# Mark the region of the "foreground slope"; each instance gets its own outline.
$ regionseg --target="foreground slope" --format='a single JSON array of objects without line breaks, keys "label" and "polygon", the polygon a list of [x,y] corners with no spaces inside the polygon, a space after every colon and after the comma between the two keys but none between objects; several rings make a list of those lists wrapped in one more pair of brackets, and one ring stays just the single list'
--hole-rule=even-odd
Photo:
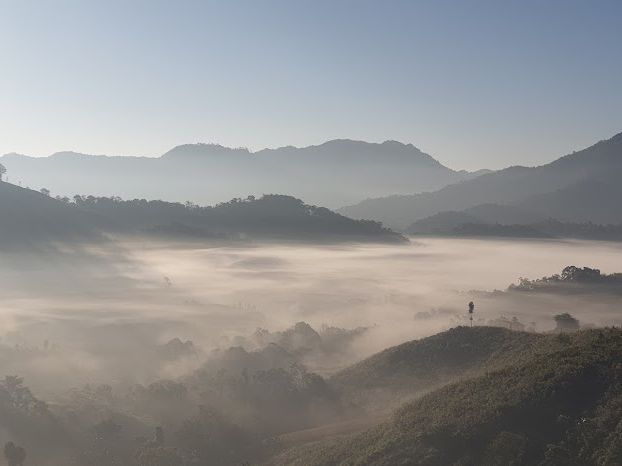
[{"label": "foreground slope", "polygon": [[353,218],[365,218],[380,221],[393,228],[404,229],[418,220],[446,211],[461,211],[485,204],[494,204],[514,206],[537,217],[551,217],[568,222],[622,223],[622,216],[617,201],[622,193],[619,181],[622,175],[622,132],[608,140],[602,141],[585,149],[563,157],[551,163],[537,167],[512,167],[449,186],[438,191],[407,196],[394,196],[367,200],[353,206],[342,208],[340,212]]},{"label": "foreground slope", "polygon": [[622,357],[622,332],[618,329],[580,331],[575,334],[549,335],[530,353],[505,367],[442,387],[399,409],[391,421],[361,434],[333,440],[291,450],[273,459],[271,464],[308,465],[384,465],[407,464],[443,465],[452,464],[505,465],[556,465],[619,464],[622,460],[622,432],[618,427],[622,422],[622,373],[619,361]]},{"label": "foreground slope", "polygon": [[330,379],[331,384],[337,387],[349,397],[366,404],[378,404],[402,397],[411,397],[454,380],[465,375],[501,366],[529,351],[543,336],[538,334],[512,331],[503,328],[491,327],[459,327],[419,340],[414,340],[385,350],[339,372]]}]

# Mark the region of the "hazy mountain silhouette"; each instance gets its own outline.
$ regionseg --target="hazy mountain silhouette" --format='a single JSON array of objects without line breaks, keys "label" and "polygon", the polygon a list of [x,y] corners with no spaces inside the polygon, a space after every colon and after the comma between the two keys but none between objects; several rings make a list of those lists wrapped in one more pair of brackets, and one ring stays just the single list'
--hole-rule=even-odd
[{"label": "hazy mountain silhouette", "polygon": [[546,220],[545,217],[519,207],[495,204],[483,204],[461,211],[446,211],[438,213],[415,222],[407,228],[407,232],[415,234],[452,234],[456,228],[466,224],[498,224],[507,225],[528,224]]},{"label": "hazy mountain silhouette", "polygon": [[301,148],[287,147],[267,149],[252,153],[246,149],[234,149],[212,144],[189,144],[176,147],[158,158],[142,157],[99,156],[62,152],[39,158],[16,154],[8,154],[0,157],[0,162],[6,166],[10,180],[39,189],[43,187],[50,189],[53,194],[68,195],[84,193],[100,196],[119,196],[126,198],[164,199],[181,202],[189,200],[201,204],[211,204],[250,194],[257,195],[278,192],[300,198],[312,204],[334,207],[338,207],[370,197],[434,190],[481,173],[456,172],[444,166],[412,145],[391,141],[376,143],[347,140],[333,140],[320,145]]},{"label": "hazy mountain silhouette", "polygon": [[446,211],[461,211],[484,204],[491,203],[514,206],[537,217],[552,217],[566,222],[622,223],[622,211],[619,206],[622,190],[619,181],[622,174],[622,133],[611,138],[542,166],[534,167],[512,167],[448,186],[435,192],[403,196],[393,196],[366,200],[358,204],[340,209],[340,213],[355,218],[365,218],[377,220],[395,228],[405,228],[416,221]]},{"label": "hazy mountain silhouette", "polygon": [[482,237],[540,238],[568,238],[613,241],[622,241],[622,224],[599,224],[588,222],[581,223],[563,222],[553,219],[548,219],[541,221],[529,223],[509,223],[487,222],[462,212],[443,212],[418,221],[409,227],[407,232],[414,235],[433,236]]}]

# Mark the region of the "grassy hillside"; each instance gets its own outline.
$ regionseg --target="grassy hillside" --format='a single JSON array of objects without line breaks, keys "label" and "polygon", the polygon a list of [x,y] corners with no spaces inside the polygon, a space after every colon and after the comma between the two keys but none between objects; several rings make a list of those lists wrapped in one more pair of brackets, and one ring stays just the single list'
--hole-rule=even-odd
[{"label": "grassy hillside", "polygon": [[336,439],[288,451],[273,460],[271,464],[306,465],[386,465],[407,464],[444,465],[448,464],[473,465],[555,465],[620,464],[622,460],[622,367],[622,332],[617,328],[544,336],[533,349],[508,365],[475,377],[444,386],[397,410],[391,421],[359,435]]},{"label": "grassy hillside", "polygon": [[419,340],[415,340],[387,349],[335,374],[329,381],[357,402],[374,405],[383,404],[389,401],[412,396],[447,383],[467,374],[487,368],[499,367],[527,352],[544,337],[538,334],[523,332],[514,332],[503,328],[489,327],[459,327]]}]

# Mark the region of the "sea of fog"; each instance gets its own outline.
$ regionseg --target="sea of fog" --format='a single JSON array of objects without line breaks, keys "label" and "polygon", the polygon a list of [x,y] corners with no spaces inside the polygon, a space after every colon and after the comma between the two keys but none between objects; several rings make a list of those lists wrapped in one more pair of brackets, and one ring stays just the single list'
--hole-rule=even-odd
[{"label": "sea of fog", "polygon": [[[205,352],[235,344],[236,336],[252,334],[258,327],[277,332],[303,320],[315,328],[325,325],[347,328],[370,327],[343,358],[317,362],[315,370],[326,373],[397,343],[426,336],[466,322],[467,303],[473,298],[469,291],[503,289],[521,277],[536,278],[560,272],[567,265],[598,267],[604,272],[622,271],[622,250],[617,243],[573,241],[440,239],[413,238],[408,245],[233,245],[208,247],[186,244],[131,240],[78,250],[32,251],[27,254],[3,254],[0,269],[0,345],[15,352],[2,360],[4,372],[26,374],[31,385],[50,389],[113,378],[121,383],[147,382],[159,377],[173,377],[193,369],[179,364],[164,367],[147,364],[154,347],[176,337],[191,341]],[[620,325],[618,301],[582,300],[544,297],[528,303],[476,299],[476,325],[503,315],[534,323],[539,332],[553,328],[552,315],[563,310],[579,317],[583,323],[597,325]],[[38,351],[45,346],[56,351]]]}]

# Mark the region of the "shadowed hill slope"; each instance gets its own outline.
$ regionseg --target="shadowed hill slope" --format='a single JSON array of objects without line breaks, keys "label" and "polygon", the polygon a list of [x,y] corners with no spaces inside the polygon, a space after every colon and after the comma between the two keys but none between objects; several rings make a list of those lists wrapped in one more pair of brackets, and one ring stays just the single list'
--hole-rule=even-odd
[{"label": "shadowed hill slope", "polygon": [[0,247],[10,247],[14,245],[45,241],[49,242],[94,239],[98,237],[98,230],[103,224],[100,218],[95,215],[85,212],[34,191],[18,187],[8,183],[0,182]]},{"label": "shadowed hill slope", "polygon": [[338,211],[352,218],[366,218],[380,221],[393,228],[404,229],[418,220],[446,211],[459,211],[490,203],[515,206],[538,216],[549,217],[568,222],[578,222],[621,223],[622,219],[616,200],[621,196],[619,179],[622,175],[622,132],[612,138],[539,167],[512,167],[449,186],[438,191],[407,196],[394,196],[367,200],[352,206],[343,208]]}]

